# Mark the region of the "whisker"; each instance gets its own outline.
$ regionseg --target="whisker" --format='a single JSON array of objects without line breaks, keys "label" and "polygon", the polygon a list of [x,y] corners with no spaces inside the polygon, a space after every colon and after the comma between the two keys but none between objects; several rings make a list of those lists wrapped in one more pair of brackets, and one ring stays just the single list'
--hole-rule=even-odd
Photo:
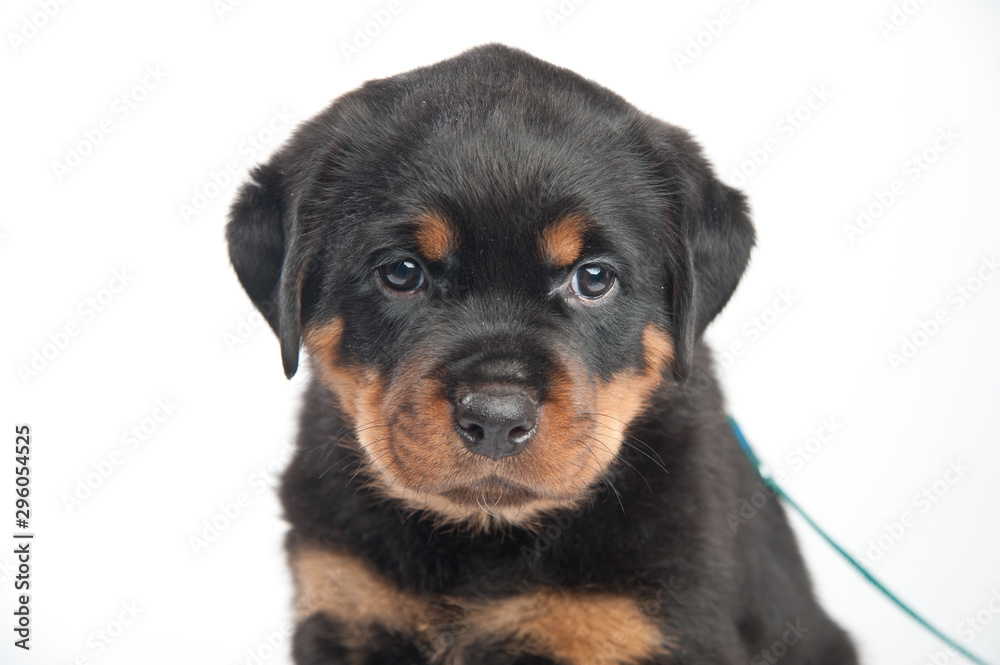
[{"label": "whisker", "polygon": [[[585,467],[595,472],[602,482],[604,482],[614,493],[624,513],[625,511],[624,505],[621,499],[621,495],[611,479],[605,472],[595,454],[593,450],[590,446],[584,446],[583,448],[593,459],[597,466],[591,466],[586,458],[580,460]],[[586,492],[590,487],[585,485],[577,491]],[[597,441],[603,445],[603,442]]]},{"label": "whisker", "polygon": [[[398,458],[393,460],[387,465],[381,469],[374,470],[369,483],[360,485],[355,491],[355,494],[363,488],[370,490],[374,489],[381,476],[385,474],[395,463],[400,462]],[[393,480],[393,481],[386,490],[387,493],[398,478]]]},{"label": "whisker", "polygon": [[[643,473],[636,467],[626,460],[619,457],[617,460],[629,467],[640,477],[647,486],[651,493],[652,491],[652,487]],[[597,442],[610,452],[611,452],[606,443],[593,436],[587,436],[587,438]]]},{"label": "whisker", "polygon": [[[628,437],[647,448],[654,454],[658,454],[652,446],[634,435],[628,434],[627,430],[632,429],[644,431],[655,432],[656,430],[645,428],[638,428],[631,424],[609,415],[589,411],[586,415],[594,417],[606,418],[617,422],[623,426],[622,434]],[[595,420],[595,424],[611,429],[610,426]]]},{"label": "whisker", "polygon": [[[372,428],[380,423],[386,422],[390,419],[378,419],[369,422],[361,426],[353,427],[347,425],[343,425],[330,435],[327,441],[305,452],[311,453],[332,444],[334,446],[338,445],[353,434],[358,434]],[[333,442],[336,438],[336,443]]]},{"label": "whisker", "polygon": [[[386,449],[377,456],[373,457],[369,453],[364,456],[359,456],[359,460],[361,463],[358,468],[345,485],[353,481],[361,471],[363,469],[367,467],[374,471],[380,473],[383,471],[376,468],[375,463],[381,460],[392,453],[392,450]],[[373,442],[374,445],[389,438],[388,436],[384,438]],[[369,458],[366,463],[365,457]]]},{"label": "whisker", "polygon": [[[349,446],[344,446],[342,447],[357,459],[353,461],[363,461],[365,456],[364,452]],[[349,454],[347,460],[339,459],[325,469],[317,478],[321,478],[332,469],[338,466],[339,463],[344,462],[343,468],[346,469],[346,465],[352,462],[349,458]],[[349,479],[345,485],[351,482],[360,470],[361,466],[359,464],[359,470]],[[382,438],[372,443],[378,443],[389,437]]]},{"label": "whisker", "polygon": [[[599,476],[604,483],[609,487],[614,494],[621,508],[623,514],[627,513],[626,512],[622,498],[620,493],[609,476],[603,471],[599,471]],[[597,461],[596,456],[591,449],[590,453],[594,457],[595,461]]]},{"label": "whisker", "polygon": [[[621,432],[623,439],[622,443],[642,454],[649,458],[653,462],[662,470],[667,473],[670,473],[664,465],[662,457],[659,454],[652,446],[638,438],[625,432]],[[625,438],[631,439],[635,442],[643,446],[652,452],[652,455],[633,444],[625,440]],[[614,430],[611,426],[601,423],[594,423],[609,430]]]}]

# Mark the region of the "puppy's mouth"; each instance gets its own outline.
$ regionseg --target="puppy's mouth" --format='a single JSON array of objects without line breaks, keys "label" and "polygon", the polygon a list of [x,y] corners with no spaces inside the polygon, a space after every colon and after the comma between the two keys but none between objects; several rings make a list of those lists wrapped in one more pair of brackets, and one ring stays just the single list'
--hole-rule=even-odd
[{"label": "puppy's mouth", "polygon": [[457,505],[471,507],[478,507],[488,513],[495,509],[508,508],[516,508],[528,505],[540,498],[536,492],[528,488],[493,475],[467,485],[454,486],[441,492],[442,496]]}]

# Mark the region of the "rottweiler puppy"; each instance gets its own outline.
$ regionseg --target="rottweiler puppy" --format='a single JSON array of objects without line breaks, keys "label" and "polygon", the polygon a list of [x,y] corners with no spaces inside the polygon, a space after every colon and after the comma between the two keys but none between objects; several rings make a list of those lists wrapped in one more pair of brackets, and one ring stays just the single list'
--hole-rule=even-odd
[{"label": "rottweiler puppy", "polygon": [[279,338],[285,374],[295,374],[303,344],[314,370],[301,414],[297,453],[284,475],[281,497],[290,528],[286,547],[296,586],[295,662],[306,664],[720,664],[724,663],[855,664],[852,643],[816,603],[802,559],[777,498],[768,496],[751,519],[733,519],[742,501],[761,494],[759,479],[730,429],[702,333],[732,294],[749,260],[754,234],[743,195],[718,181],[690,135],[639,111],[608,89],[515,49],[489,44],[434,65],[364,84],[306,123],[240,190],[227,229],[231,260],[240,281]]}]

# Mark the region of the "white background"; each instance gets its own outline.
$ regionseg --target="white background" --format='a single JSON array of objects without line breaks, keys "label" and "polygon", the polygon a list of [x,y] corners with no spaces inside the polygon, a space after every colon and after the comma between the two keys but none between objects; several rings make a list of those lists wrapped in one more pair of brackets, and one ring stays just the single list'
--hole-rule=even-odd
[{"label": "white background", "polygon": [[[739,185],[751,199],[759,240],[749,271],[729,307],[707,335],[719,351],[741,344],[721,371],[732,411],[771,468],[785,472],[788,491],[838,539],[905,599],[982,656],[1000,661],[1000,586],[1000,346],[1000,279],[982,261],[1000,256],[997,137],[1000,7],[990,2],[908,3],[876,2],[645,3],[602,0],[574,3],[404,1],[384,26],[388,0],[348,3],[244,1],[233,8],[211,0],[144,3],[104,0],[61,5],[15,0],[0,9],[3,137],[0,272],[3,330],[1,498],[0,663],[287,663],[290,581],[283,562],[280,510],[271,488],[292,440],[301,383],[284,381],[275,338],[257,319],[228,264],[223,232],[227,207],[248,167],[266,157],[292,129],[283,114],[302,121],[362,82],[434,62],[490,40],[518,46],[606,85],[649,113],[692,131],[727,182]],[[793,517],[821,599],[856,639],[868,663],[960,663],[938,641],[910,622]],[[33,433],[32,652],[12,648],[13,428],[29,422]],[[898,179],[895,197],[852,243],[844,227],[857,221],[859,207],[878,209]],[[212,520],[229,524],[197,553],[191,543]],[[889,361],[915,335],[921,346],[901,365]],[[343,50],[367,27],[374,35],[349,58]],[[73,150],[88,153],[67,174],[55,172]],[[920,327],[940,309],[947,319],[929,336]],[[36,375],[24,375],[36,352],[50,355]],[[781,290],[794,300],[783,312],[770,311]],[[783,118],[799,113],[794,133]],[[911,161],[926,152],[926,171]],[[837,432],[819,431],[831,417]],[[219,175],[231,161],[236,177]],[[809,444],[808,461],[794,451]],[[146,428],[141,442],[127,432]]]}]

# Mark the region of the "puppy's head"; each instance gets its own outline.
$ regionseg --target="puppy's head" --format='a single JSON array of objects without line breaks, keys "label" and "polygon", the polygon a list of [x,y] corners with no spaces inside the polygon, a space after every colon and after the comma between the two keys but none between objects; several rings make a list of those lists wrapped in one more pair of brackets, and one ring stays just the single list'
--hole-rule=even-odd
[{"label": "puppy's head", "polygon": [[294,374],[303,342],[331,398],[353,428],[364,469],[376,490],[448,520],[527,523],[540,513],[584,501],[619,453],[626,431],[665,382],[683,382],[690,369],[693,343],[730,297],[747,261],[754,238],[742,195],[718,182],[686,133],[643,115],[616,95],[578,76],[506,47],[488,45],[436,65],[368,84],[342,97],[304,126],[269,163],[257,169],[234,205],[228,230],[231,258],[240,280],[279,337],[286,374]]}]

